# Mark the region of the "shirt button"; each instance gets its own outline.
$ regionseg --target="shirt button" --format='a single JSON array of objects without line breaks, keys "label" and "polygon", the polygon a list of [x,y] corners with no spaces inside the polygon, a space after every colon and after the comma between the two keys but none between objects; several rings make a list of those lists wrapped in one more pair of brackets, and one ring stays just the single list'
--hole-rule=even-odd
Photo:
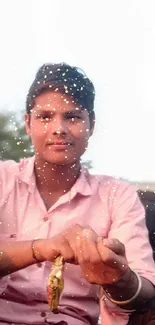
[{"label": "shirt button", "polygon": [[41,263],[37,263],[37,265],[40,269],[42,267],[42,263],[40,262]]},{"label": "shirt button", "polygon": [[41,312],[41,317],[45,317],[46,315],[46,313],[45,312]]},{"label": "shirt button", "polygon": [[16,234],[12,234],[11,233],[10,238],[16,238]]},{"label": "shirt button", "polygon": [[44,222],[48,221],[48,216],[44,216],[43,218]]}]

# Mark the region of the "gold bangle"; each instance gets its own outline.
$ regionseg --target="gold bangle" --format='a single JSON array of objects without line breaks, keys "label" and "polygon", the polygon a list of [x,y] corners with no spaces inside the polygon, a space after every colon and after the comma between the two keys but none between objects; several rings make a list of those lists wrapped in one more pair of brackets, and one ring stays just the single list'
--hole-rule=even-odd
[{"label": "gold bangle", "polygon": [[142,282],[141,278],[137,272],[132,270],[131,271],[136,275],[138,282],[138,287],[136,293],[135,292],[134,296],[127,300],[121,301],[116,300],[111,297],[110,294],[108,294],[103,288],[104,294],[108,300],[109,300],[113,303],[117,305],[125,305],[129,304],[135,300],[138,296],[142,288]]},{"label": "gold bangle", "polygon": [[40,239],[34,239],[33,241],[32,239],[31,246],[32,252],[32,256],[36,261],[37,263],[41,263],[39,259],[38,259],[36,255],[37,251],[36,253],[34,243],[38,240]]}]

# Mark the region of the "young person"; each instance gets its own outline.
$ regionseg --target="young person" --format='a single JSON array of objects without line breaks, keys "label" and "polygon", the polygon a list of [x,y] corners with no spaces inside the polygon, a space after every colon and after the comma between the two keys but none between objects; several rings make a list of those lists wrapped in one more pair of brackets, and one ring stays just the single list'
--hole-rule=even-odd
[{"label": "young person", "polygon": [[[27,133],[31,138],[35,153],[33,158],[25,159],[18,163],[11,161],[3,161],[0,165],[0,324],[66,324],[70,325],[97,324],[99,315],[99,287],[103,289],[100,303],[103,323],[107,325],[114,324],[125,325],[128,321],[130,313],[146,301],[154,297],[155,272],[151,249],[145,224],[144,211],[136,193],[132,187],[126,183],[107,176],[93,176],[81,166],[80,159],[88,145],[89,138],[93,133],[95,117],[94,110],[95,89],[92,83],[81,70],[63,63],[61,64],[45,64],[40,68],[28,93],[26,104],[25,124]],[[47,299],[46,284],[52,263],[59,254],[63,256],[65,262],[64,269],[64,278],[65,286],[60,302],[58,313],[51,312],[48,306]]]}]

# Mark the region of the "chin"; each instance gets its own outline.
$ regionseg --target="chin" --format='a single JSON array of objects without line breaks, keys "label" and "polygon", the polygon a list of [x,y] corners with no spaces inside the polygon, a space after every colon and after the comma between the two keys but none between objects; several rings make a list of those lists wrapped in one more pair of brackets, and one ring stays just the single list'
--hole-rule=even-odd
[{"label": "chin", "polygon": [[50,164],[52,164],[58,166],[66,166],[72,164],[74,164],[75,163],[77,159],[74,159],[74,157],[70,157],[66,158],[64,157],[66,156],[56,157],[58,155],[54,155],[54,154],[52,155],[47,155],[43,157],[43,160]]}]

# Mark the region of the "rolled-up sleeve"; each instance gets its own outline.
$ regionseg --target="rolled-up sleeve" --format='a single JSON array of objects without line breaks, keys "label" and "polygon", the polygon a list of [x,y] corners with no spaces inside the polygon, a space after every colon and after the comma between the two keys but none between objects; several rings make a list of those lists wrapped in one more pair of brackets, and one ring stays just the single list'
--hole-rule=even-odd
[{"label": "rolled-up sleeve", "polygon": [[[16,163],[12,161],[0,161],[0,242],[7,240],[14,240],[14,238],[10,238],[11,229],[10,224],[5,218],[4,215],[4,210],[5,204],[7,201],[9,195],[14,185],[15,175],[16,170],[15,169]],[[9,280],[10,276],[7,276],[0,278],[0,295],[6,290]],[[0,263],[2,263],[1,260],[0,258]]]},{"label": "rolled-up sleeve", "polygon": [[[0,297],[1,295],[6,289],[8,285],[10,277],[10,275],[2,277],[0,277]],[[2,234],[0,231],[0,246],[2,241],[3,241],[3,242],[7,240],[7,241],[10,240],[15,240],[11,238],[7,235],[6,234]],[[1,264],[1,259],[0,262]]]},{"label": "rolled-up sleeve", "polygon": [[[110,199],[111,204],[110,205],[111,225],[110,230],[108,236],[110,238],[116,238],[125,245],[126,253],[127,260],[129,265],[133,270],[137,271],[139,275],[147,279],[155,285],[155,264],[153,258],[153,252],[149,240],[148,232],[145,221],[145,211],[136,191],[133,187],[125,182],[118,182],[113,188],[112,192]],[[132,311],[123,309],[116,305],[111,302],[107,299],[102,298],[100,302],[101,314],[101,325],[108,324],[117,325],[115,324],[125,325],[128,323],[129,317]]]},{"label": "rolled-up sleeve", "polygon": [[[7,288],[10,276],[8,275],[9,276],[0,277],[0,297],[1,295],[6,289]],[[1,242],[1,241],[5,240],[4,236],[0,233],[0,244]],[[0,263],[2,263],[1,260],[0,258]]]},{"label": "rolled-up sleeve", "polygon": [[127,259],[130,267],[141,275],[149,280],[155,285],[155,264],[153,258],[153,252],[149,240],[148,231],[146,226],[145,217],[145,211],[136,191],[132,186],[124,182],[120,182],[115,195],[113,202],[111,217],[112,217],[112,221],[111,228],[109,232],[109,238],[118,238],[125,246]]}]

